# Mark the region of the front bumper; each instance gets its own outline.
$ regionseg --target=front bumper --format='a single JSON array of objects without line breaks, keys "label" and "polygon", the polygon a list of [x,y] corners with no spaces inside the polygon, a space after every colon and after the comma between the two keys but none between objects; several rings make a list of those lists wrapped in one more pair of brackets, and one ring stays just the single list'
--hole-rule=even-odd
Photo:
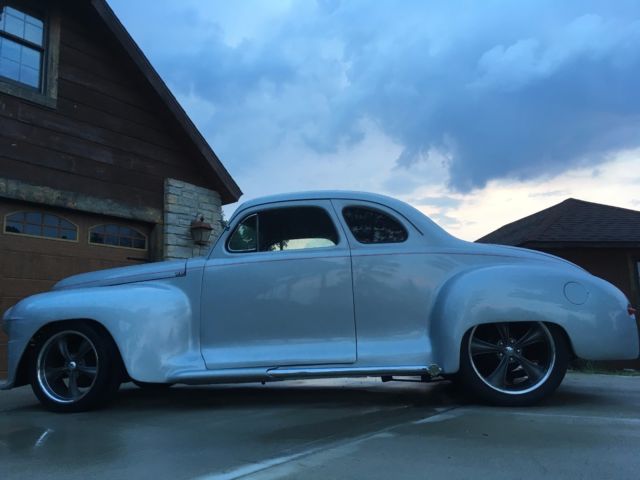
[{"label": "front bumper", "polygon": [[[9,340],[8,326],[5,319],[9,316],[12,309],[11,306],[4,314],[0,319],[0,330],[6,334]],[[11,383],[10,378],[4,379],[0,378],[0,390],[8,389],[12,387]],[[7,345],[7,358],[9,355],[9,348]],[[9,364],[7,366],[7,371],[10,372]],[[8,362],[8,357],[6,361]]]},{"label": "front bumper", "polygon": [[8,337],[7,354],[7,371],[8,375],[6,379],[0,380],[0,390],[7,390],[16,387],[16,377],[20,361],[29,343],[33,332],[28,331],[22,328],[16,328],[16,322],[21,322],[17,319],[11,316],[15,306],[7,310],[0,321],[0,327]]},{"label": "front bumper", "polygon": [[[18,367],[23,354],[28,344],[28,339],[24,341],[15,339],[10,339],[8,345],[8,368],[7,366],[8,377],[2,381],[0,381],[0,390],[7,390],[22,385],[16,385],[16,378],[18,371]],[[24,384],[25,382],[20,383]]]}]

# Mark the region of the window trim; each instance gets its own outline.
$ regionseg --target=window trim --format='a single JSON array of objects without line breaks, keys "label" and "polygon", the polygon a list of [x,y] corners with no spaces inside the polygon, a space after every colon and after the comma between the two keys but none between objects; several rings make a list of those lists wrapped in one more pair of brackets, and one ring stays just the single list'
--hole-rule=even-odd
[{"label": "window trim", "polygon": [[[33,7],[33,3],[27,0],[0,0],[0,7],[9,6],[28,14],[34,14],[43,20],[43,40],[40,79],[40,88],[36,88],[0,75],[0,92],[52,108],[57,107],[58,83],[58,72],[60,41],[60,14],[51,5],[42,10]],[[13,39],[11,35],[7,33],[6,38]]]},{"label": "window trim", "polygon": [[[80,239],[80,230],[79,225],[65,217],[57,213],[47,212],[43,210],[35,210],[37,209],[29,210],[21,209],[4,214],[3,229],[2,233],[8,235],[41,239],[59,241],[74,243],[79,243]],[[56,237],[52,237],[22,233],[10,232],[6,231],[8,217],[18,213],[39,213],[42,215],[52,215],[61,218],[70,223],[74,226],[76,234],[76,240]]]},{"label": "window trim", "polygon": [[[242,217],[235,225],[232,232],[226,237],[224,245],[224,250],[228,253],[235,255],[244,253],[253,254],[257,253],[262,254],[287,254],[314,251],[323,251],[329,249],[333,249],[340,248],[340,243],[342,242],[342,238],[340,234],[341,228],[338,228],[340,219],[334,218],[331,213],[327,208],[320,205],[286,205],[284,206],[272,206],[259,210],[255,210]],[[293,208],[313,208],[322,210],[326,214],[334,228],[336,235],[337,241],[334,245],[321,247],[295,249],[289,250],[280,250],[268,251],[259,249],[260,213],[272,210],[283,210]],[[233,235],[239,226],[247,219],[254,215],[257,217],[256,223],[257,241],[256,250],[251,250],[235,251],[229,248],[229,243]]]},{"label": "window trim", "polygon": [[[111,223],[104,223],[92,224],[87,230],[87,244],[91,247],[108,247],[113,248],[130,250],[140,252],[149,252],[149,236],[144,233],[136,228],[126,224],[115,223]],[[145,248],[143,249],[133,247],[129,247],[117,245],[112,245],[104,243],[97,243],[91,241],[91,233],[94,228],[108,225],[114,225],[120,227],[124,227],[129,228],[144,237],[145,241]]]},{"label": "window trim", "polygon": [[[386,245],[397,245],[405,243],[410,239],[410,232],[406,225],[395,216],[378,208],[360,204],[347,204],[342,206],[340,212],[346,228],[351,236],[358,244],[367,246]],[[393,220],[401,226],[405,233],[405,238],[399,242],[375,242],[367,243],[359,241],[353,233],[346,218],[345,219],[344,211],[349,208],[358,208],[375,212],[385,215]],[[401,215],[402,218],[405,218]]]}]

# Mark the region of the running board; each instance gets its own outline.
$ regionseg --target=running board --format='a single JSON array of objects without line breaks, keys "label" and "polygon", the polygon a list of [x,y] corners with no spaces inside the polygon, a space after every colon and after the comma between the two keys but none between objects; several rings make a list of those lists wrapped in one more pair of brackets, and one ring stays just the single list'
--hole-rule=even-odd
[{"label": "running board", "polygon": [[276,367],[267,369],[263,367],[237,368],[218,370],[186,370],[175,372],[164,380],[167,383],[200,384],[231,383],[243,383],[262,382],[297,379],[353,377],[379,377],[388,379],[394,377],[411,377],[415,376],[433,378],[439,376],[443,370],[436,364],[425,366],[402,366],[388,367],[384,366],[374,367],[356,367],[343,365],[321,366],[300,366]]},{"label": "running board", "polygon": [[418,377],[414,376],[406,377],[382,376],[381,377],[382,382],[384,383],[392,381],[400,382],[419,383],[427,383],[433,381],[434,377],[427,375],[422,375]]},{"label": "running board", "polygon": [[436,377],[442,373],[442,369],[437,364],[432,364],[428,366],[406,366],[384,367],[278,367],[267,370],[267,374],[270,378],[279,380],[301,378],[362,377],[382,377],[405,376],[423,376]]}]

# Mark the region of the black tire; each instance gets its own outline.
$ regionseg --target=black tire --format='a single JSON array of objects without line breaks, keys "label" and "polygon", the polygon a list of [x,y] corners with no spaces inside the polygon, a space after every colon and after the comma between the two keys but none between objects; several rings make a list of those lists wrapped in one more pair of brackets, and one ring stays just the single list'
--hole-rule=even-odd
[{"label": "black tire", "polygon": [[118,349],[110,336],[99,328],[87,322],[74,321],[54,326],[38,335],[29,362],[29,376],[33,391],[45,408],[54,412],[66,413],[88,411],[104,406],[113,398],[121,383],[123,369]]},{"label": "black tire", "polygon": [[463,338],[460,356],[460,369],[456,378],[468,392],[484,403],[500,406],[523,406],[535,404],[555,391],[565,376],[569,360],[569,349],[563,332],[557,327],[539,322],[516,322],[478,325],[467,332]]},{"label": "black tire", "polygon": [[161,383],[143,382],[132,380],[133,383],[138,387],[145,390],[156,391],[162,391],[166,390],[170,388],[175,384],[171,383]]}]

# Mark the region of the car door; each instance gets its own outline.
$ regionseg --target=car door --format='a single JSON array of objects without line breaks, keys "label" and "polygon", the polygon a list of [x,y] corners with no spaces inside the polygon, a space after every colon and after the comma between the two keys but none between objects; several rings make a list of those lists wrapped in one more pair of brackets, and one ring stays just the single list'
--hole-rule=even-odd
[{"label": "car door", "polygon": [[434,258],[425,254],[425,245],[422,233],[408,220],[396,211],[378,203],[344,199],[331,200],[342,222],[351,247],[354,290],[354,300],[358,338],[358,361],[374,365],[425,365],[430,361],[432,350],[429,334],[429,321],[436,281],[441,281],[440,266],[432,264]]},{"label": "car door", "polygon": [[208,369],[272,366],[351,363],[356,361],[356,343],[350,256],[348,243],[330,201],[284,202],[251,208],[238,214],[217,243],[204,268],[201,305],[201,343],[202,353]]}]

